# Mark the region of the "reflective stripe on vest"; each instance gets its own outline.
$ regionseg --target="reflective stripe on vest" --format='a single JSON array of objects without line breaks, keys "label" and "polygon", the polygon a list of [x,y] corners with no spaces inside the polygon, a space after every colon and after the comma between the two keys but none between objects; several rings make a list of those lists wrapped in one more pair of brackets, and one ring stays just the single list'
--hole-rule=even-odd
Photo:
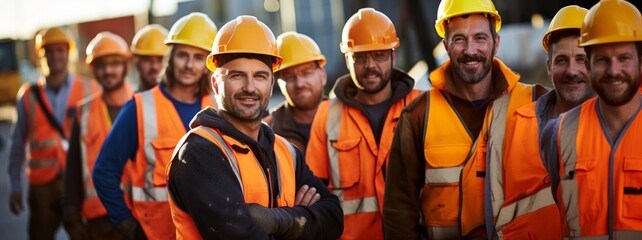
[{"label": "reflective stripe on vest", "polygon": [[[632,230],[620,230],[618,231],[614,231],[613,234],[613,239],[642,239],[642,231]],[[601,236],[588,236],[580,237],[582,236],[576,237],[565,237],[562,239],[567,240],[607,240],[612,239],[607,235],[603,235]]]},{"label": "reflective stripe on vest", "polygon": [[47,139],[43,141],[35,140],[30,141],[30,145],[31,149],[35,150],[45,148],[53,147],[57,145],[58,143],[57,139]]},{"label": "reflective stripe on vest", "polygon": [[[186,132],[182,127],[182,121],[171,101],[164,94],[159,85],[151,89],[135,94],[138,121],[139,147],[137,154],[137,161],[145,161],[137,163],[136,171],[132,173],[132,199],[136,202],[165,202],[168,200],[164,177],[160,178],[159,173],[161,169],[165,170],[165,163],[171,160],[171,150]],[[213,92],[206,96],[201,96],[201,108],[211,106],[215,107],[216,103],[211,101],[213,99]],[[162,166],[156,166],[159,161]],[[162,157],[161,161],[156,157]]]},{"label": "reflective stripe on vest", "polygon": [[[222,151],[229,161],[230,166],[235,174],[245,198],[248,199],[247,194],[243,186],[244,184],[241,171],[239,167],[238,159],[236,157],[232,149],[228,145],[221,135],[212,129],[207,127],[199,126],[190,131],[210,141],[220,147]],[[280,202],[278,206],[293,206],[294,202],[290,200],[281,200],[288,197],[284,195],[284,191],[295,191],[292,189],[283,189],[283,181],[287,180],[282,175],[283,167],[287,167],[281,165],[287,160],[281,158],[285,157],[278,153],[275,142],[275,147],[276,167],[275,171],[278,178],[278,191],[280,195],[276,197]],[[295,163],[297,159],[296,151],[293,145],[283,138],[275,134],[275,141],[281,142],[287,146],[289,156],[291,157],[293,166],[293,172],[287,172],[283,174],[290,174],[294,176],[294,171],[296,171],[296,167]],[[266,184],[269,184],[268,179],[264,179]],[[296,184],[292,185],[289,185],[295,188]],[[294,192],[290,194],[285,194],[293,196]]]},{"label": "reflective stripe on vest", "polygon": [[434,184],[455,183],[459,183],[460,178],[459,177],[462,170],[464,166],[454,166],[456,167],[436,168],[427,168],[425,171],[425,184]]},{"label": "reflective stripe on vest", "polygon": [[[504,200],[502,195],[496,194],[490,194],[489,186],[478,186],[491,183],[489,169],[493,167],[501,167],[501,156],[506,123],[511,119],[506,115],[521,106],[533,101],[533,87],[517,83],[510,93],[504,94],[495,100],[488,107],[483,126],[475,142],[472,135],[464,125],[463,121],[450,103],[438,89],[431,90],[427,97],[426,111],[424,119],[424,152],[426,159],[425,184],[422,195],[422,210],[425,217],[429,222],[424,223],[427,227],[460,226],[462,231],[453,237],[459,237],[474,234],[478,228],[486,224],[492,228],[492,218],[490,222],[485,216],[494,212],[484,212],[485,209],[491,210],[493,205],[501,206],[501,202],[494,202],[495,198]],[[451,124],[454,128],[444,128],[440,126]],[[457,206],[457,195],[460,202]],[[487,155],[482,154],[487,149]],[[436,116],[431,120],[430,115]],[[486,162],[487,157],[492,160]],[[452,120],[459,119],[458,123]]]},{"label": "reflective stripe on vest", "polygon": [[58,160],[56,159],[31,159],[33,160],[28,163],[29,168],[35,168],[33,169],[40,168],[49,168],[58,165]]},{"label": "reflective stripe on vest", "polygon": [[155,100],[152,91],[145,91],[141,93],[143,116],[145,116],[144,127],[143,146],[145,158],[147,162],[147,168],[145,171],[145,179],[144,188],[133,186],[132,189],[132,199],[135,201],[142,201],[146,202],[155,201],[166,201],[168,200],[166,187],[155,187],[153,183],[153,174],[156,161],[155,150],[151,142],[158,137],[158,132],[156,106]]},{"label": "reflective stripe on vest", "polygon": [[[29,140],[29,160],[27,173],[30,182],[36,184],[48,182],[57,175],[59,171],[65,167],[66,157],[68,145],[66,138],[70,133],[73,121],[73,116],[69,115],[69,110],[75,109],[78,101],[92,94],[94,90],[92,83],[77,76],[71,82],[69,88],[69,94],[66,99],[67,103],[64,107],[66,111],[60,124],[64,133],[61,135],[49,122],[44,111],[52,111],[48,98],[46,94],[44,77],[40,79],[34,84],[29,84],[24,93],[23,98],[26,98],[23,106],[26,112],[28,132],[26,136]],[[31,88],[39,88],[42,100],[44,104],[44,108],[40,106],[32,92]]]},{"label": "reflective stripe on vest", "polygon": [[333,186],[332,193],[336,195],[341,203],[344,215],[349,215],[359,213],[372,213],[380,211],[376,196],[360,198],[349,200],[344,200],[344,190],[337,187],[341,185],[341,173],[337,149],[332,146],[332,142],[336,142],[339,137],[340,124],[343,111],[343,103],[336,98],[332,98],[329,105],[327,123],[326,121],[327,144],[330,172],[331,170],[331,178]]},{"label": "reflective stripe on vest", "polygon": [[[547,187],[540,190],[536,193],[512,203],[507,206],[503,207],[501,212],[499,213],[498,220],[496,223],[497,229],[502,229],[509,221],[517,218],[526,214],[534,212],[542,208],[556,204],[551,193],[551,187]],[[508,221],[499,221],[503,219]],[[509,216],[503,216],[505,215],[511,215]]]},{"label": "reflective stripe on vest", "polygon": [[560,169],[561,189],[558,193],[559,206],[565,223],[563,230],[564,236],[571,237],[608,235],[612,238],[619,232],[635,229],[642,229],[642,221],[641,214],[642,202],[639,194],[636,190],[642,186],[642,181],[639,177],[642,170],[642,152],[639,144],[642,140],[642,115],[639,114],[642,109],[642,105],[638,106],[633,115],[626,122],[617,138],[611,139],[605,124],[606,120],[602,116],[598,102],[599,98],[593,98],[586,101],[579,107],[572,110],[561,116],[557,134],[559,155],[561,164]]},{"label": "reflective stripe on vest", "polygon": [[560,148],[560,154],[564,172],[561,177],[560,186],[563,190],[563,202],[566,206],[565,208],[566,222],[570,236],[580,236],[581,232],[579,217],[578,198],[573,196],[578,196],[578,185],[574,178],[570,177],[575,171],[575,165],[577,157],[577,152],[575,147],[580,111],[570,111],[560,116],[560,134],[558,137],[558,141]]}]

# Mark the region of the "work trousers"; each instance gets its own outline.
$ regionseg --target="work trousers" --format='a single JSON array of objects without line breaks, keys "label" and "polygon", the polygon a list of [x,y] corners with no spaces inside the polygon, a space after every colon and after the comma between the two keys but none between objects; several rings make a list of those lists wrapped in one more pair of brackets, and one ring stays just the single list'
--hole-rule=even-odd
[{"label": "work trousers", "polygon": [[56,232],[62,221],[62,205],[61,201],[62,195],[63,181],[61,176],[57,176],[55,179],[47,183],[41,184],[29,184],[28,202],[30,211],[28,226],[29,239],[40,240],[54,240]]},{"label": "work trousers", "polygon": [[104,216],[87,220],[86,224],[86,228],[90,235],[92,239],[99,240],[123,240],[127,238],[119,231],[118,231],[113,223],[112,223],[107,215]]}]

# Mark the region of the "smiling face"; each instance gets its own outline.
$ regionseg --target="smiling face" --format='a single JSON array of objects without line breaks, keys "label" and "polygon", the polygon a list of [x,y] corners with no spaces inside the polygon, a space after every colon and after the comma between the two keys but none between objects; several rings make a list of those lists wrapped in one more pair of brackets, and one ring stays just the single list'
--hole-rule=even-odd
[{"label": "smiling face", "polygon": [[396,55],[394,50],[378,50],[376,51],[358,52],[354,53],[350,52],[345,54],[346,60],[353,81],[359,89],[366,93],[373,94],[381,91],[390,84],[390,80]]},{"label": "smiling face", "polygon": [[550,51],[550,57],[547,61],[547,69],[549,76],[552,80],[559,101],[568,106],[576,106],[593,96],[593,91],[589,85],[589,79],[588,72],[586,68],[587,57],[584,48],[578,46],[578,40],[579,36],[571,35],[560,39],[555,43],[551,44]]},{"label": "smiling face", "polygon": [[286,92],[291,105],[298,109],[302,109],[306,110],[311,109],[316,109],[322,100],[323,96],[323,90],[326,83],[326,70],[318,65],[315,61],[305,63],[296,65],[279,71],[278,75],[280,84],[284,84],[285,86],[282,91]]},{"label": "smiling face", "polygon": [[206,67],[206,59],[208,55],[208,52],[202,49],[182,44],[175,44],[172,52],[170,64],[173,64],[172,73],[175,80],[176,78],[175,84],[186,86],[193,86],[197,85],[204,75],[209,73],[209,71]]},{"label": "smiling face", "polygon": [[446,38],[444,41],[444,45],[451,61],[452,66],[452,70],[455,74],[455,78],[461,79],[465,83],[473,84],[481,82],[484,79],[490,79],[490,74],[492,67],[492,61],[498,48],[499,42],[499,37],[491,32],[492,27],[488,18],[483,15],[475,14],[452,18],[447,25]]},{"label": "smiling face", "polygon": [[158,84],[159,80],[159,75],[163,67],[163,56],[154,56],[138,55],[134,58],[135,64],[139,74],[140,88],[148,89]]},{"label": "smiling face", "polygon": [[236,58],[218,67],[213,77],[213,83],[220,109],[225,112],[234,119],[245,122],[251,122],[260,121],[263,113],[267,108],[272,91],[274,81],[272,70],[263,62],[257,59],[243,58]]},{"label": "smiling face", "polygon": [[104,92],[110,92],[114,90],[118,89],[123,86],[127,72],[128,68],[128,63],[122,56],[118,55],[109,55],[103,57],[97,58],[93,63],[93,71],[95,76],[97,80],[101,86]]},{"label": "smiling face", "polygon": [[594,45],[590,47],[590,63],[591,85],[602,100],[607,104],[613,106],[621,106],[629,102],[638,93],[640,86],[640,73],[642,70],[642,64],[634,43],[627,42],[625,43],[614,43]]},{"label": "smiling face", "polygon": [[44,54],[49,71],[52,74],[56,74],[61,73],[67,71],[67,67],[69,59],[69,45],[66,43],[56,43],[54,44],[49,44],[44,46]]}]

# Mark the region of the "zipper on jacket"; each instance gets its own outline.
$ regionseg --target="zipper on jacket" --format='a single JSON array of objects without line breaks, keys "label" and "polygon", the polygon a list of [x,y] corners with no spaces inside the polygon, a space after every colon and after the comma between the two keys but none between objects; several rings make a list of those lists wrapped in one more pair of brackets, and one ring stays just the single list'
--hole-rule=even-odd
[{"label": "zipper on jacket", "polygon": [[266,167],[267,172],[268,186],[269,206],[270,208],[274,207],[273,197],[272,186],[272,179],[269,166]]}]

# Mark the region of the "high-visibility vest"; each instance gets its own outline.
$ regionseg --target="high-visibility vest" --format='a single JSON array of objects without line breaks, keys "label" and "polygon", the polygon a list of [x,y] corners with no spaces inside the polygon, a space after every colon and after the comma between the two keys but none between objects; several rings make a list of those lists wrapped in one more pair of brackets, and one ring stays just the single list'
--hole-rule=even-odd
[{"label": "high-visibility vest", "polygon": [[558,145],[560,184],[557,193],[557,198],[563,221],[562,231],[565,238],[580,239],[642,239],[642,147],[642,115],[639,108],[633,117],[623,128],[620,139],[612,139],[612,143],[607,139],[609,135],[604,126],[603,121],[599,115],[597,97],[588,100],[580,106],[560,116],[556,137]]},{"label": "high-visibility vest", "polygon": [[[57,176],[61,169],[65,168],[67,154],[68,138],[70,134],[73,122],[75,116],[76,106],[79,101],[97,91],[99,88],[96,82],[85,80],[77,75],[71,83],[65,114],[61,123],[60,123],[65,136],[61,136],[59,132],[50,123],[33,93],[30,89],[35,86],[27,82],[24,84],[21,90],[27,123],[27,130],[26,137],[29,147],[28,158],[27,175],[31,184],[40,184],[49,182]],[[53,114],[51,106],[45,92],[45,79],[43,77],[34,85],[40,89],[41,98],[47,110]]]},{"label": "high-visibility vest", "polygon": [[[426,116],[424,124],[424,155],[426,159],[425,182],[421,196],[423,220],[422,224],[426,226],[428,235],[437,239],[479,237],[486,236],[486,224],[493,221],[487,219],[485,211],[496,211],[492,206],[499,197],[490,193],[489,186],[496,175],[487,176],[487,169],[494,169],[501,165],[502,150],[505,127],[512,125],[512,114],[516,109],[533,101],[535,87],[518,83],[519,78],[498,59],[494,59],[494,64],[498,65],[508,84],[508,89],[488,106],[482,129],[475,141],[456,112],[441,91],[445,89],[445,71],[450,68],[448,62],[430,75],[434,87],[427,95]],[[485,193],[489,194],[494,198],[489,200]]]},{"label": "high-visibility vest", "polygon": [[[402,99],[390,105],[385,121],[378,146],[369,121],[360,109],[343,104],[340,100],[333,98],[322,102],[317,112],[318,118],[326,120],[325,125],[329,180],[330,180],[329,188],[339,199],[344,215],[344,231],[341,239],[383,239],[383,224],[382,215],[385,184],[383,169],[387,166],[391,146],[395,128],[403,108],[415,98],[422,94],[420,90],[413,89]],[[314,164],[309,163],[315,175],[319,176],[318,169],[314,169]],[[317,153],[311,153],[313,159]]]},{"label": "high-visibility vest", "polygon": [[[103,144],[112,127],[112,123],[107,106],[102,97],[102,93],[98,93],[81,101],[78,108],[78,118],[80,138],[82,177],[84,189],[84,199],[82,205],[81,212],[84,218],[89,219],[106,216],[107,212],[97,195],[94,186],[92,177],[92,171]],[[125,168],[126,173],[123,176],[121,188],[126,188],[129,180],[130,163],[128,162]],[[126,202],[129,203],[129,191],[125,191]]]},{"label": "high-visibility vest", "polygon": [[561,229],[560,216],[551,191],[551,184],[546,167],[543,163],[540,148],[540,126],[543,126],[537,116],[536,107],[540,102],[534,102],[516,110],[515,121],[511,134],[507,133],[506,146],[504,150],[503,175],[503,185],[505,200],[497,218],[496,223],[499,239],[561,239]]},{"label": "high-visibility vest", "polygon": [[[149,239],[175,239],[175,229],[171,216],[166,187],[165,168],[171,159],[174,148],[186,131],[181,119],[172,102],[162,92],[158,85],[150,90],[134,94],[137,113],[138,145],[138,150],[131,174],[132,180],[132,191],[133,213]],[[202,107],[215,106],[212,94],[202,97]]]},{"label": "high-visibility vest", "polygon": [[[253,153],[250,147],[227,135],[223,135],[216,129],[200,126],[191,130],[188,134],[196,134],[210,141],[220,149],[226,157],[243,193],[245,204],[254,203],[267,207],[293,207],[295,203],[296,185],[295,173],[296,167],[296,151],[293,145],[283,138],[276,134],[274,151],[276,157],[278,176],[278,185],[272,187],[272,182],[267,180],[269,177],[269,173],[264,172],[259,161]],[[191,216],[176,206],[170,196],[170,203],[173,221],[176,227],[177,239],[202,239]],[[270,189],[278,186],[280,194],[277,197],[277,205],[270,206],[270,200],[271,198]],[[238,146],[250,152],[240,154],[230,146]],[[169,173],[171,168],[171,164],[169,164],[166,171],[169,179]],[[213,178],[220,177],[229,177],[227,176],[212,176]],[[203,157],[207,160],[207,155]]]}]

